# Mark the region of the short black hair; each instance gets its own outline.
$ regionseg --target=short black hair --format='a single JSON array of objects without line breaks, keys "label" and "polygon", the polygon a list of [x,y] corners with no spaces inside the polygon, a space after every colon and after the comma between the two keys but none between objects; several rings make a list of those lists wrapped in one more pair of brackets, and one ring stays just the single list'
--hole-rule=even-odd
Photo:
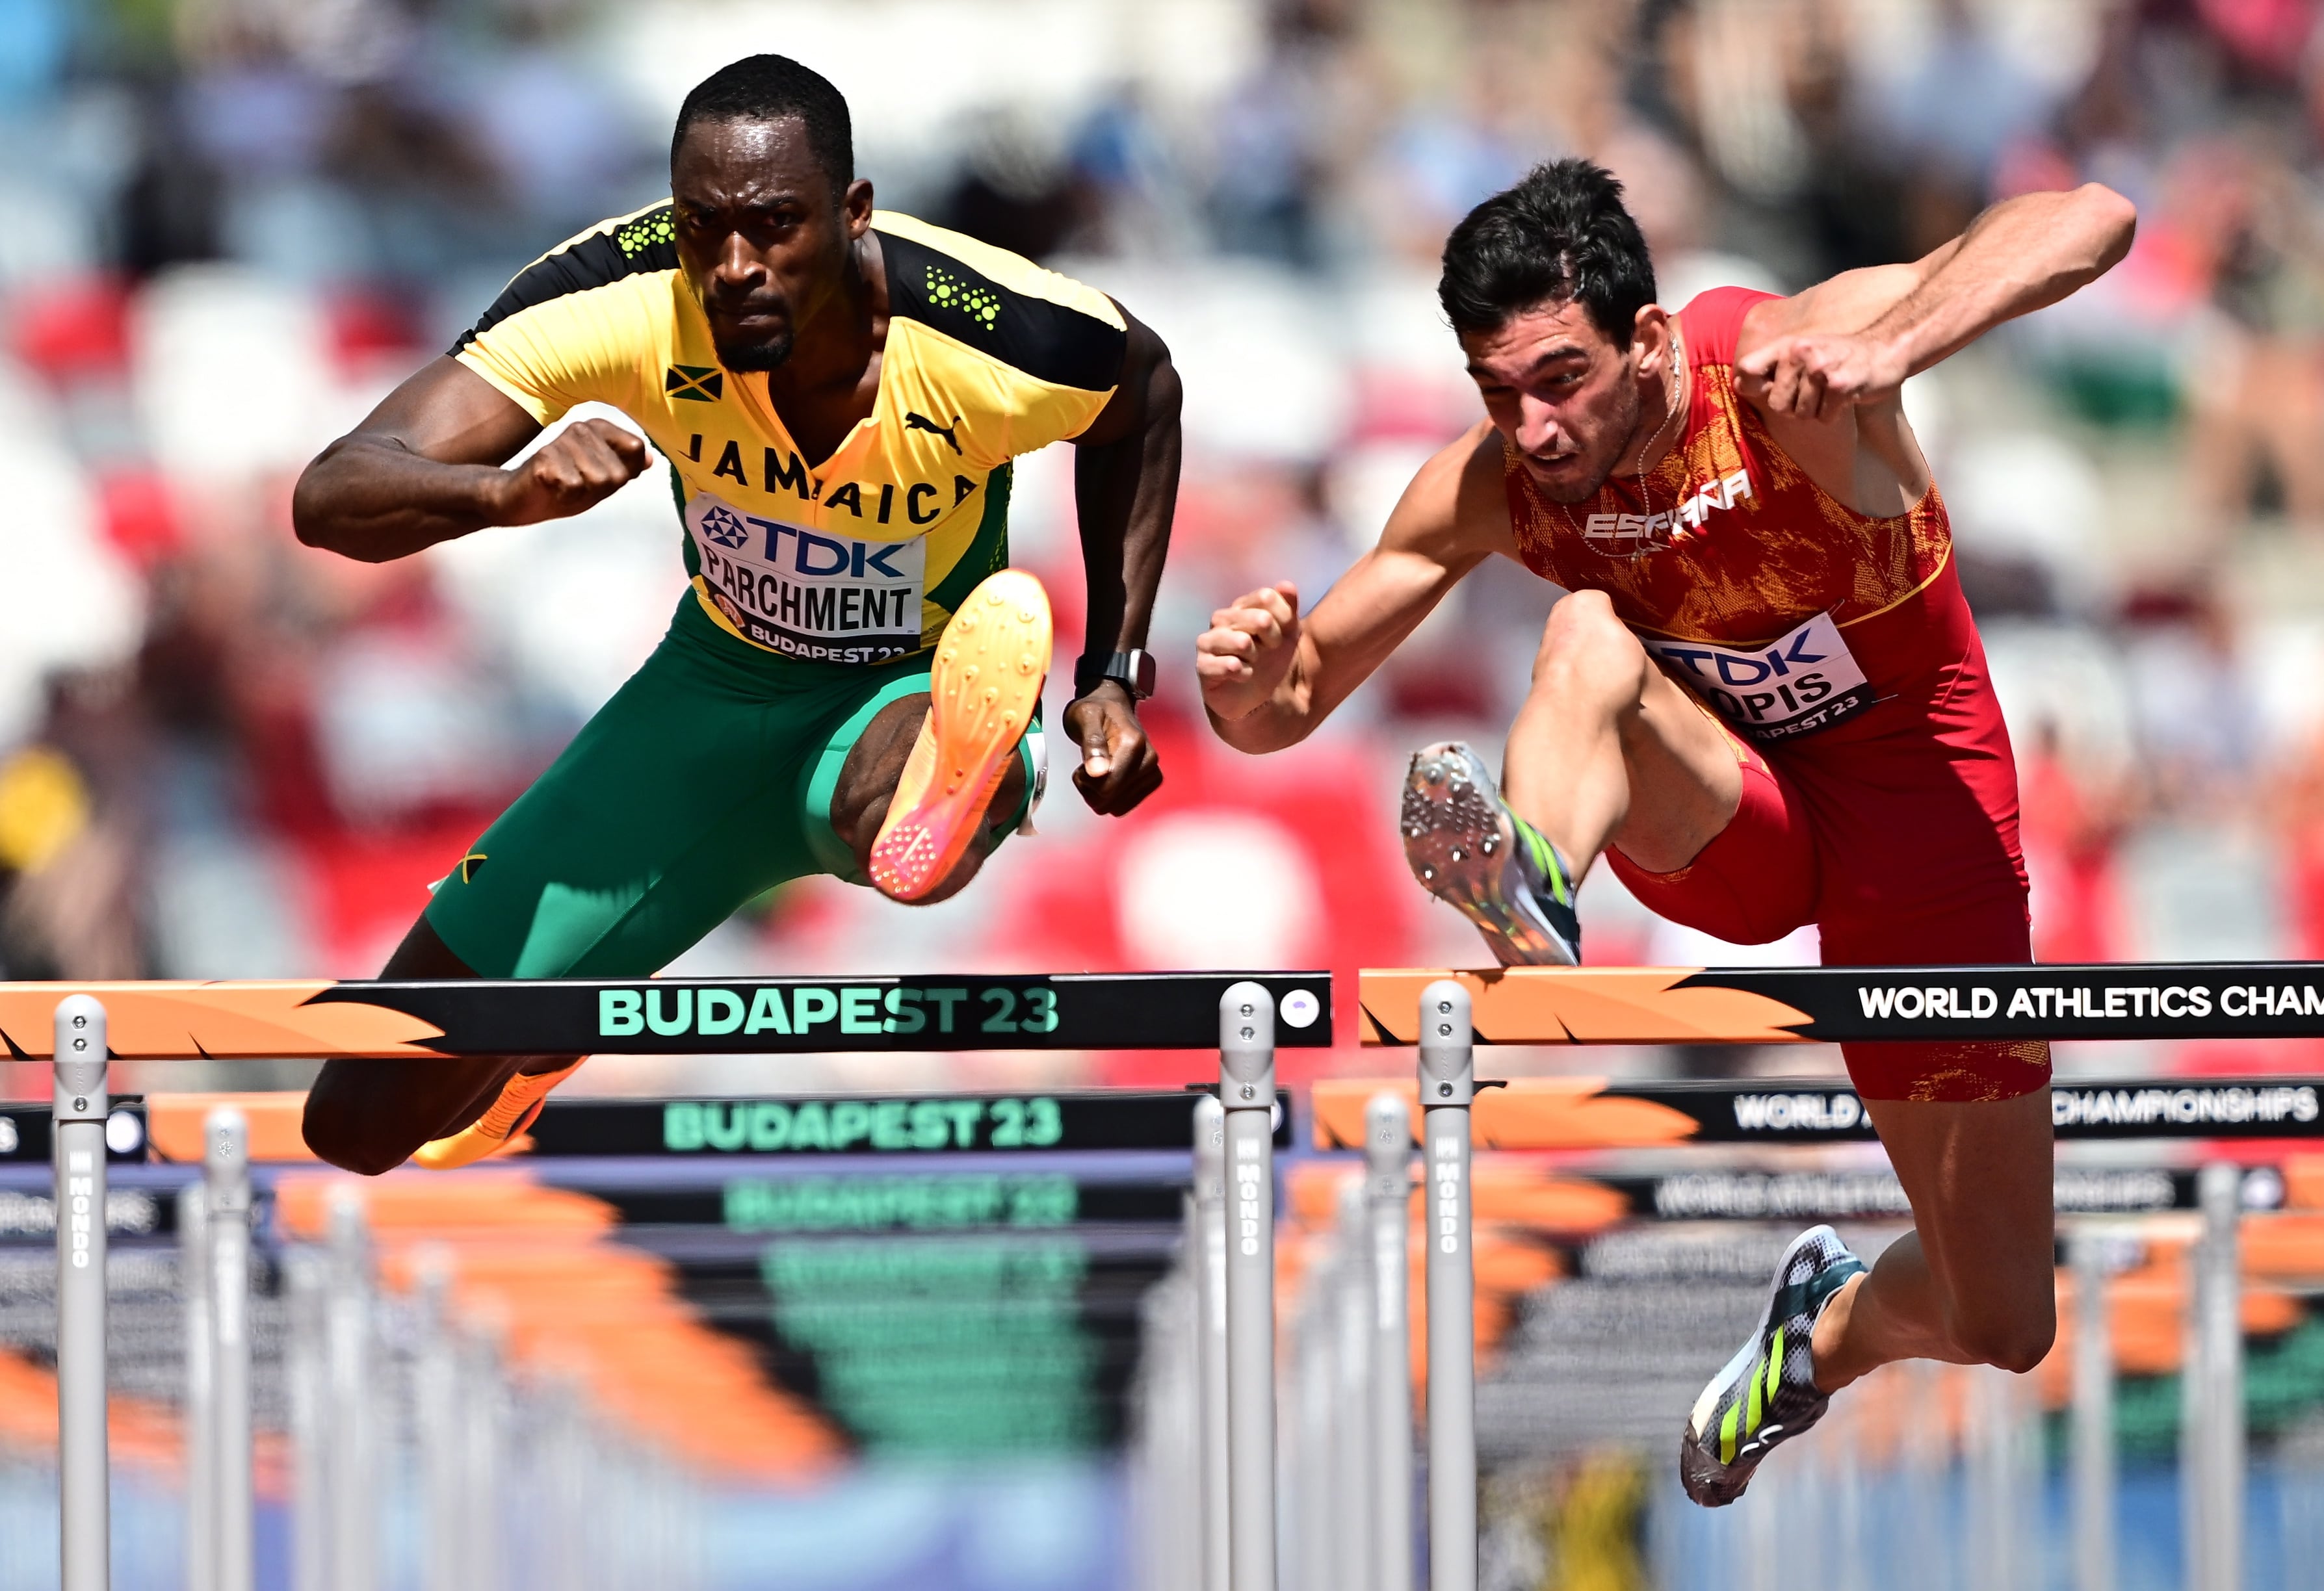
[{"label": "short black hair", "polygon": [[835,197],[843,197],[854,176],[851,116],[844,98],[828,78],[791,59],[774,54],[758,54],[733,61],[696,85],[687,96],[678,114],[672,141],[673,165],[688,130],[699,121],[770,121],[797,116],[802,123],[810,153],[829,177]]},{"label": "short black hair", "polygon": [[1608,170],[1585,160],[1570,158],[1537,166],[1516,185],[1480,204],[1454,227],[1445,244],[1439,289],[1440,304],[1457,334],[1496,330],[1514,316],[1545,303],[1579,301],[1594,325],[1622,348],[1630,345],[1637,309],[1655,301],[1656,290],[1651,258],[1641,231],[1622,203],[1622,186]]}]

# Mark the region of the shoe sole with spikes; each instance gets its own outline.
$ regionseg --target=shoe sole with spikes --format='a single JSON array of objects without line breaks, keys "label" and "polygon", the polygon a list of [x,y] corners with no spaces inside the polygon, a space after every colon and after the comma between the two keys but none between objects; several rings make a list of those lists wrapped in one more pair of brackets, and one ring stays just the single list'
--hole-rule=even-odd
[{"label": "shoe sole with spikes", "polygon": [[[907,902],[926,896],[946,878],[978,832],[1007,768],[1038,707],[1050,658],[1052,630],[1049,602],[1038,579],[1022,570],[1004,569],[988,577],[972,592],[943,631],[930,675],[930,714],[868,860],[873,884],[890,897]],[[912,787],[923,768],[926,784]]]},{"label": "shoe sole with spikes", "polygon": [[1501,965],[1578,965],[1578,929],[1567,934],[1549,921],[1536,891],[1528,882],[1517,855],[1518,837],[1481,759],[1463,742],[1443,742],[1415,753],[1408,768],[1401,806],[1401,827],[1406,858],[1416,879],[1432,894],[1455,906],[1477,927]]}]

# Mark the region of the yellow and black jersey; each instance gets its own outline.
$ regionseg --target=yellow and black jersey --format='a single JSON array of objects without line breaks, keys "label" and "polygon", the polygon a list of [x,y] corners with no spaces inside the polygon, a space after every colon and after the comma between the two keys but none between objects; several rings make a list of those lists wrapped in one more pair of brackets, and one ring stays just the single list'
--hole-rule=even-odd
[{"label": "yellow and black jersey", "polygon": [[453,354],[546,425],[584,401],[603,401],[633,418],[672,464],[687,535],[684,556],[698,598],[720,628],[755,646],[795,658],[858,664],[881,663],[932,646],[954,608],[982,578],[1006,564],[1009,460],[1085,430],[1112,396],[1123,362],[1127,326],[1106,296],[1010,253],[889,211],[873,216],[885,271],[890,316],[874,409],[824,462],[805,460],[768,400],[765,378],[722,369],[697,300],[678,262],[671,207],[667,203],[595,226],[539,260],[516,277]]}]

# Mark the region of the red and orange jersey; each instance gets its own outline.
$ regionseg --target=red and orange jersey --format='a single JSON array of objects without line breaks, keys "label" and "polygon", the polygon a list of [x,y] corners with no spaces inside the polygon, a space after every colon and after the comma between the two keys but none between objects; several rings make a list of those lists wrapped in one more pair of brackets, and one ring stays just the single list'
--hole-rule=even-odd
[{"label": "red and orange jersey", "polygon": [[1644,642],[1743,731],[1763,740],[1783,740],[1832,725],[1890,696],[1920,660],[1894,655],[1890,638],[1857,630],[1928,589],[1950,562],[1950,535],[1943,502],[1933,487],[1904,514],[1881,519],[1857,513],[1821,489],[1775,442],[1758,415],[1735,393],[1734,363],[1743,316],[1766,295],[1732,287],[1704,292],[1676,315],[1682,353],[1692,372],[1685,429],[1677,446],[1645,477],[1611,476],[1591,501],[1569,507],[1545,499],[1505,443],[1505,483],[1517,548],[1527,567],[1566,588],[1601,590]]}]

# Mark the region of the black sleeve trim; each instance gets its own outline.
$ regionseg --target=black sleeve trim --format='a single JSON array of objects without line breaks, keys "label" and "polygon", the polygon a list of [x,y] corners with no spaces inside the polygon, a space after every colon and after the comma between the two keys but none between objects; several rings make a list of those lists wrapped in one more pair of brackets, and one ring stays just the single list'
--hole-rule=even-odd
[{"label": "black sleeve trim", "polygon": [[1109,391],[1119,383],[1126,349],[1126,332],[1083,311],[1004,287],[952,256],[883,230],[879,234],[888,282],[890,313],[922,322],[1046,383],[1095,392]]},{"label": "black sleeve trim", "polygon": [[473,327],[464,333],[449,351],[456,355],[484,331],[523,310],[563,296],[604,286],[630,275],[678,269],[672,206],[665,206],[600,228],[542,258],[518,274]]}]

